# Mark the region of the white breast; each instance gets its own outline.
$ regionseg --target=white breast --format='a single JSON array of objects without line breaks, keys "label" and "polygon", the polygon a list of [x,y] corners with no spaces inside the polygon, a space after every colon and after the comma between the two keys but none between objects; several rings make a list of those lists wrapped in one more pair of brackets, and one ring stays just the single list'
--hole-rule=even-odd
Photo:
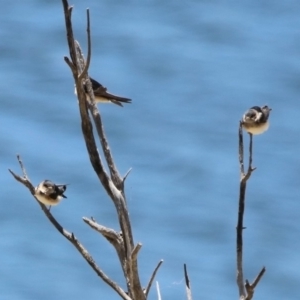
[{"label": "white breast", "polygon": [[268,130],[269,126],[269,122],[267,122],[265,123],[258,124],[252,125],[244,126],[244,129],[248,132],[254,135],[258,135],[263,133],[264,132]]},{"label": "white breast", "polygon": [[40,193],[35,193],[35,197],[39,200],[38,201],[46,205],[54,206],[58,204],[61,200],[62,198],[63,197],[59,196],[55,199],[53,199],[47,196],[39,194]]}]

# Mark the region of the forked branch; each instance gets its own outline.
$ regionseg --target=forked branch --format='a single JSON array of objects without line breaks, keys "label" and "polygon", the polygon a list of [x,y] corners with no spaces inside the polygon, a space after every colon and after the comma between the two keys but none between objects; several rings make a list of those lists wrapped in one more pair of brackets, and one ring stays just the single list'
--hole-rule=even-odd
[{"label": "forked branch", "polygon": [[[122,241],[115,236],[110,236],[109,240],[114,246],[117,251],[126,280],[128,291],[128,295],[135,300],[145,300],[146,296],[141,286],[138,272],[137,255],[141,247],[141,243],[134,245],[132,230],[126,203],[124,188],[124,181],[119,174],[114,162],[104,130],[100,114],[94,100],[94,96],[91,83],[88,74],[88,68],[91,58],[91,41],[89,12],[87,12],[88,57],[86,63],[78,42],[74,39],[71,18],[71,11],[66,0],[62,0],[65,13],[68,42],[71,60],[65,59],[73,74],[77,90],[83,135],[85,140],[91,163],[102,185],[113,202],[117,211],[119,223],[121,230]],[[110,172],[110,178],[105,170],[100,156],[97,150],[92,124],[88,110],[90,111],[99,136],[104,156]],[[108,239],[108,233],[102,226],[101,230],[98,225],[99,232]],[[86,219],[83,220],[95,229],[96,225],[93,221]],[[87,101],[83,84],[86,86],[87,92],[91,101]]]},{"label": "forked branch", "polygon": [[[36,199],[37,203],[39,204],[43,211],[46,216],[56,229],[73,245],[101,279],[113,288],[123,299],[127,300],[131,300],[121,287],[120,287],[107,276],[98,266],[92,257],[87,250],[79,241],[74,234],[67,231],[53,216],[48,208],[43,204]],[[24,165],[22,161],[20,156],[18,154],[17,158],[21,168],[23,175],[24,176],[20,176],[16,174],[10,169],[9,171],[17,181],[18,181],[28,188],[33,197],[35,192],[34,187],[31,182],[28,176]]]}]

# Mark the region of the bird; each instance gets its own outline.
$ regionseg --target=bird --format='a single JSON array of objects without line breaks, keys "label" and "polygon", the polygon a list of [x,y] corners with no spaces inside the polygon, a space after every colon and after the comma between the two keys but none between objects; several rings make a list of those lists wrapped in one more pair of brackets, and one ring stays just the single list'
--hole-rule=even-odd
[{"label": "bird", "polygon": [[55,184],[49,180],[43,180],[36,188],[35,186],[35,191],[34,195],[38,201],[46,205],[54,206],[55,205],[59,204],[59,202],[64,198],[68,198],[63,194],[66,190],[67,186],[67,184]]},{"label": "bird", "polygon": [[261,134],[269,129],[269,122],[268,120],[270,112],[272,109],[266,105],[261,107],[257,106],[255,106],[251,107],[248,111],[247,110],[243,116],[241,123],[243,128],[250,134],[256,135]]},{"label": "bird", "polygon": [[[123,107],[123,103],[131,103],[131,99],[114,95],[108,92],[106,87],[102,86],[100,83],[93,79],[94,78],[89,77],[90,80],[92,84],[92,88],[94,93],[94,98],[96,103],[113,103],[122,107]],[[84,82],[84,89],[86,94],[86,98],[90,101],[90,98],[88,94],[88,90],[86,85]],[[75,95],[77,95],[77,90],[75,84]]]}]

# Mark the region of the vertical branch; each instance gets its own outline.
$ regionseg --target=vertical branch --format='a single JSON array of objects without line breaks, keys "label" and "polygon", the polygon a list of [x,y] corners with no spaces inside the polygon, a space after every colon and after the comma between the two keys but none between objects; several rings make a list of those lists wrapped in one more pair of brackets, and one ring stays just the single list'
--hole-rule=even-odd
[{"label": "vertical branch", "polygon": [[87,60],[84,66],[83,70],[79,76],[79,81],[81,81],[86,74],[87,76],[87,71],[88,71],[91,59],[91,42],[90,25],[90,18],[89,9],[87,9],[87,35],[88,47],[88,51]]},{"label": "vertical branch", "polygon": [[236,226],[237,232],[237,241],[236,239],[237,247],[237,283],[240,297],[245,295],[244,283],[243,270],[243,235],[242,237],[243,231],[243,220],[245,201],[246,184],[244,170],[244,153],[243,138],[242,125],[240,121],[239,132],[239,151],[240,173],[240,191],[239,198],[238,217],[237,228]]},{"label": "vertical branch", "polygon": [[[62,0],[64,9],[65,19],[65,23],[67,30],[67,38],[68,44],[70,51],[70,56],[72,61],[74,65],[74,71],[77,71],[76,59],[75,52],[71,50],[74,49],[74,42],[72,25],[71,20],[72,11],[73,7],[69,5],[67,0]],[[75,74],[78,75],[78,74],[79,73]]]},{"label": "vertical branch", "polygon": [[241,179],[240,185],[240,189],[239,204],[238,213],[237,234],[237,241],[236,239],[237,247],[236,249],[237,253],[237,283],[239,291],[239,295],[241,296],[245,296],[244,282],[243,271],[243,220],[245,201],[246,182],[242,181]]},{"label": "vertical branch", "polygon": [[243,223],[245,204],[246,185],[247,181],[250,177],[253,170],[252,165],[252,134],[250,134],[249,153],[249,164],[248,169],[246,175],[244,172],[244,151],[243,138],[242,125],[240,121],[239,132],[239,150],[240,172],[240,183],[239,206],[238,211],[237,234],[237,283],[240,297],[245,297],[246,293],[244,285],[243,262],[243,232],[244,228]]},{"label": "vertical branch", "polygon": [[158,281],[156,281],[156,286],[158,298],[158,300],[162,300],[161,296],[160,289]]},{"label": "vertical branch", "polygon": [[246,173],[250,173],[252,169],[252,156],[253,140],[253,134],[249,133],[250,140],[249,145],[249,159],[248,172]]},{"label": "vertical branch", "polygon": [[188,275],[187,270],[186,264],[184,264],[184,273],[186,286],[187,300],[192,300],[192,296],[191,291],[190,283]]},{"label": "vertical branch", "polygon": [[243,174],[244,174],[244,154],[243,137],[242,127],[242,123],[240,120],[239,131],[239,155],[240,169],[240,173]]},{"label": "vertical branch", "polygon": [[[96,152],[101,164],[101,169],[99,174],[96,170],[94,166],[96,172],[108,194],[113,201],[115,206],[118,213],[120,227],[124,235],[124,244],[126,253],[126,257],[129,258],[129,255],[134,247],[133,236],[130,223],[129,215],[127,210],[125,198],[123,189],[120,193],[120,191],[115,185],[113,181],[106,174],[100,157],[98,151],[95,152],[95,149],[91,149],[91,153],[88,147],[88,151],[90,155]],[[98,109],[94,103],[89,103],[89,109],[92,113],[100,139],[103,150],[108,166],[113,166],[115,174],[119,174],[113,160],[109,146],[104,131],[104,129],[100,114]],[[85,65],[84,58],[79,44],[76,40],[74,43],[78,62],[77,63],[80,70],[83,70]],[[89,80],[86,81],[89,93],[90,98],[94,97],[92,90]],[[94,136],[91,130],[92,139],[94,140]],[[101,177],[101,173],[105,173],[105,176]],[[86,99],[84,104],[87,103]],[[86,116],[89,118],[89,115]]]},{"label": "vertical branch", "polygon": [[[124,189],[124,180],[120,177],[114,162],[105,136],[103,127],[99,112],[94,101],[94,96],[88,74],[88,68],[91,57],[91,47],[89,11],[87,11],[88,58],[86,63],[78,42],[74,39],[73,35],[71,19],[71,14],[67,13],[68,7],[67,0],[62,0],[64,5],[66,24],[67,33],[72,62],[65,58],[65,60],[70,67],[75,81],[79,102],[82,130],[91,163],[99,179],[107,193],[112,200],[116,208],[121,229],[124,246],[124,252],[122,256],[126,260],[121,264],[125,275],[125,279],[127,284],[128,294],[134,300],[142,300],[147,299],[141,286],[138,272],[137,257],[138,250],[142,247],[139,243],[135,248],[129,215],[126,204]],[[109,167],[111,178],[107,175],[100,156],[98,152],[93,132],[93,128],[88,111],[88,107],[93,116],[101,143],[105,158]],[[90,99],[92,99],[91,103],[87,102],[82,82],[84,79],[89,95]]]},{"label": "vertical branch", "polygon": [[240,299],[248,300],[252,299],[254,293],[254,289],[257,284],[265,271],[264,267],[253,284],[249,284],[248,279],[244,284],[243,263],[243,232],[244,228],[243,223],[245,204],[246,184],[255,168],[252,167],[253,140],[253,136],[254,135],[250,134],[249,147],[249,163],[246,175],[244,172],[244,150],[243,139],[242,124],[240,121],[239,132],[239,151],[240,173],[240,192],[239,197],[238,220],[236,229],[237,231],[237,237],[236,241],[237,245],[236,252],[237,250],[237,284],[238,286]]}]

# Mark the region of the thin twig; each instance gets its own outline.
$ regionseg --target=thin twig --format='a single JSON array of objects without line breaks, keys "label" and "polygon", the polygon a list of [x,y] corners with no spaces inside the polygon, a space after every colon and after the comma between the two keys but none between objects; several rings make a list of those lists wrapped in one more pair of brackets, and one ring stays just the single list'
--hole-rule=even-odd
[{"label": "thin twig", "polygon": [[132,170],[132,168],[130,168],[126,173],[124,176],[122,182],[123,180],[123,185],[125,181]]},{"label": "thin twig", "polygon": [[161,296],[160,289],[158,281],[156,281],[156,286],[158,298],[158,300],[161,300]]},{"label": "thin twig", "polygon": [[142,247],[142,244],[140,243],[138,243],[134,248],[131,254],[131,258],[133,259],[137,259],[138,252],[139,252]]},{"label": "thin twig", "polygon": [[192,296],[191,291],[190,283],[188,275],[187,270],[186,264],[184,264],[184,273],[186,286],[187,300],[192,300]]},{"label": "thin twig", "polygon": [[239,151],[240,173],[240,189],[239,200],[238,217],[237,228],[236,226],[237,234],[237,241],[236,239],[237,247],[237,284],[239,289],[239,293],[240,297],[245,296],[243,269],[243,221],[245,201],[246,181],[244,180],[245,176],[244,171],[244,154],[243,139],[242,124],[240,121],[239,132]]},{"label": "thin twig", "polygon": [[249,134],[250,139],[249,146],[249,159],[248,168],[248,172],[249,174],[252,170],[251,171],[252,167],[252,159],[253,143],[253,136],[250,132]]},{"label": "thin twig", "polygon": [[[239,151],[240,173],[240,188],[239,201],[237,229],[237,282],[238,287],[239,291],[240,299],[252,299],[253,294],[255,286],[244,285],[243,264],[243,231],[244,229],[243,222],[245,206],[245,200],[246,188],[247,182],[255,168],[252,167],[253,143],[253,135],[249,134],[250,138],[249,145],[249,163],[246,175],[244,172],[244,152],[243,139],[242,124],[240,121],[239,132]],[[247,293],[247,298],[245,297]]]},{"label": "thin twig", "polygon": [[245,300],[251,300],[253,298],[254,294],[255,288],[261,279],[266,270],[264,266],[262,269],[254,280],[252,284],[251,285],[247,279],[245,283],[245,288],[247,292],[247,297],[245,297]]},{"label": "thin twig", "polygon": [[84,68],[82,72],[79,76],[79,81],[81,81],[85,75],[86,75],[90,65],[91,57],[91,41],[90,24],[90,18],[89,9],[87,9],[87,33],[88,47],[88,51],[87,60],[85,64]]},{"label": "thin twig", "polygon": [[[73,7],[69,5],[67,0],[62,0],[64,9],[65,19],[65,23],[67,30],[67,39],[70,51],[70,56],[74,66],[74,71],[77,72],[77,68],[76,57],[74,51],[71,50],[74,49],[74,38],[71,20],[72,12]],[[78,72],[76,75],[77,78],[78,74]]]},{"label": "thin twig", "polygon": [[64,56],[64,59],[65,61],[71,69],[73,73],[75,73],[75,69],[76,70],[73,64],[67,56]]},{"label": "thin twig", "polygon": [[123,238],[121,234],[117,233],[114,229],[108,228],[97,223],[95,220],[84,217],[83,219],[85,223],[87,223],[90,227],[94,229],[107,239],[114,247],[118,255],[122,268],[125,278],[126,276],[126,261]]},{"label": "thin twig", "polygon": [[239,128],[239,155],[240,169],[240,173],[243,174],[244,174],[244,152],[243,148],[244,150],[243,141],[243,136],[242,121],[240,121]]},{"label": "thin twig", "polygon": [[84,217],[83,218],[84,222],[97,231],[107,239],[111,241],[112,240],[118,241],[121,239],[122,239],[119,233],[117,233],[114,229],[106,227],[97,223],[95,220]]},{"label": "thin twig", "polygon": [[253,288],[254,289],[257,285],[261,279],[264,274],[266,270],[266,269],[264,266],[262,269],[254,280],[252,284],[251,285]]},{"label": "thin twig", "polygon": [[147,298],[151,288],[153,282],[157,272],[158,272],[158,270],[162,264],[163,262],[163,260],[160,260],[153,272],[148,283],[146,288],[145,291],[146,298]]}]

